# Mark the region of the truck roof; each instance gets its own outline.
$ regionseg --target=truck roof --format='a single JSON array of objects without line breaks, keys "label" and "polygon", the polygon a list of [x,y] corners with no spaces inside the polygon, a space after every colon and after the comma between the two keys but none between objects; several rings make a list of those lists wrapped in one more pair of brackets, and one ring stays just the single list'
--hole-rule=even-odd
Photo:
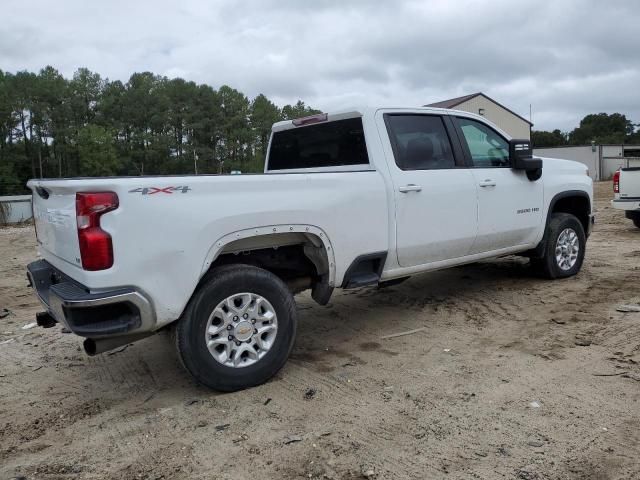
[{"label": "truck roof", "polygon": [[[470,112],[458,110],[442,108],[418,106],[417,107],[405,106],[380,106],[376,107],[368,106],[359,106],[342,109],[290,120],[281,121],[273,124],[272,128],[272,132],[276,132],[299,127],[319,122],[343,120],[350,118],[361,117],[367,114],[373,114],[379,110],[388,110],[402,112],[424,112],[451,115],[460,115],[477,119],[487,123],[487,118]],[[500,133],[505,133],[500,129]]]}]

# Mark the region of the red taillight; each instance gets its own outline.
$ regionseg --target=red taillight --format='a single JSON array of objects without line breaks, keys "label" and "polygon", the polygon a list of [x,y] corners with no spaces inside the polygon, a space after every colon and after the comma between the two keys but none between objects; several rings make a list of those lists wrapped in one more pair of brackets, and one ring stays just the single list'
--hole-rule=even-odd
[{"label": "red taillight", "polygon": [[114,260],[111,236],[100,227],[100,217],[105,213],[117,209],[119,204],[117,195],[113,192],[96,192],[94,193],[76,193],[76,202],[77,227],[82,266],[84,270],[95,271],[111,268]]},{"label": "red taillight", "polygon": [[619,187],[620,170],[618,170],[614,173],[613,178],[613,189],[614,193],[619,193],[620,190]]}]

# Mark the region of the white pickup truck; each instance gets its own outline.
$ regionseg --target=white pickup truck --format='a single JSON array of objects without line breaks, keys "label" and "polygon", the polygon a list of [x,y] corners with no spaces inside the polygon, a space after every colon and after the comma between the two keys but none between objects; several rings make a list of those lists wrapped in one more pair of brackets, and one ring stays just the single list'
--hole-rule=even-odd
[{"label": "white pickup truck", "polygon": [[170,325],[174,326],[178,353],[186,369],[200,382],[217,390],[230,391],[260,384],[271,377],[285,364],[297,333],[294,294],[308,288],[316,302],[326,305],[334,289],[393,284],[415,274],[512,254],[526,255],[547,278],[569,277],[580,271],[592,222],[592,182],[584,165],[572,161],[532,158],[529,140],[514,140],[482,117],[464,112],[427,108],[362,108],[277,123],[273,127],[264,174],[223,176],[207,175],[31,180],[36,233],[42,259],[28,265],[28,276],[46,310],[37,316],[39,324],[46,327],[58,322],[85,338],[85,352],[93,355],[139,339]]},{"label": "white pickup truck", "polygon": [[624,210],[627,218],[632,220],[635,226],[640,228],[640,167],[630,167],[620,169],[614,173],[613,180],[614,200],[612,200],[612,206],[617,209]]}]

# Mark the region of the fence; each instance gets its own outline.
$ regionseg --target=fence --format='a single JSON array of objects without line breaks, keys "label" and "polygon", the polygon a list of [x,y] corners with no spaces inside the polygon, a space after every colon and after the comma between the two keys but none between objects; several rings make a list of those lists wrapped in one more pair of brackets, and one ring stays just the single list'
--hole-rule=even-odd
[{"label": "fence", "polygon": [[20,196],[8,196],[0,197],[0,224],[6,225],[19,223],[31,219],[33,215],[32,212],[31,199],[31,195],[22,195]]}]

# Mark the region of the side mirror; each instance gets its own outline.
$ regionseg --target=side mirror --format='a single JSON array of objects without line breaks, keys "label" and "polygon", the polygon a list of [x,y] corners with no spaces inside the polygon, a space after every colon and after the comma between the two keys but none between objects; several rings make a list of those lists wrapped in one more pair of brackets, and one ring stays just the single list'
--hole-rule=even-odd
[{"label": "side mirror", "polygon": [[533,157],[531,142],[528,140],[522,140],[514,139],[509,142],[509,155],[511,167],[516,170],[525,170],[529,179],[533,181],[539,179],[542,173],[543,162],[542,159]]}]

